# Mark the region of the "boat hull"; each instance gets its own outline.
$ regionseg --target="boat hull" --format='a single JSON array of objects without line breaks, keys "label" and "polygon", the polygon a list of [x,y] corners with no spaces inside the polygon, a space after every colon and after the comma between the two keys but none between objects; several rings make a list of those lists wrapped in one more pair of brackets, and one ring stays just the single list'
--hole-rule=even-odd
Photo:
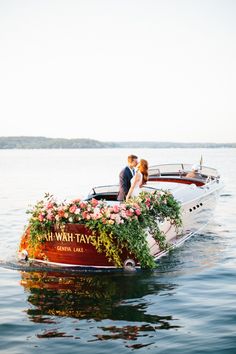
[{"label": "boat hull", "polygon": [[[22,238],[20,244],[20,252],[26,250],[32,260],[43,263],[49,264],[53,264],[66,267],[83,267],[116,268],[113,262],[109,260],[105,253],[98,253],[94,244],[99,241],[99,235],[93,232],[82,224],[67,224],[62,228],[58,229],[56,227],[42,237],[42,241],[35,250],[29,243],[30,232],[30,228],[27,229]],[[124,249],[122,252],[121,258],[123,262],[130,258],[134,259],[131,254]]]}]

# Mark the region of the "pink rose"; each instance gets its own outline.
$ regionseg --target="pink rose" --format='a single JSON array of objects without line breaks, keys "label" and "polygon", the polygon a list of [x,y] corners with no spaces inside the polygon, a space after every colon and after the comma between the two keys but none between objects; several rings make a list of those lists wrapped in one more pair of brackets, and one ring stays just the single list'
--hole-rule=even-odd
[{"label": "pink rose", "polygon": [[65,213],[66,212],[62,209],[59,209],[58,212],[58,216],[60,217],[64,217]]},{"label": "pink rose", "polygon": [[80,201],[80,207],[82,208],[86,208],[87,207],[87,203],[86,203],[82,201],[81,203]]},{"label": "pink rose", "polygon": [[126,219],[127,217],[126,212],[122,210],[121,213],[121,217]]},{"label": "pink rose", "polygon": [[94,198],[92,198],[91,203],[93,207],[96,207],[98,205],[98,201]]},{"label": "pink rose", "polygon": [[131,217],[133,216],[133,212],[131,208],[130,210],[126,210],[126,216]]},{"label": "pink rose", "polygon": [[53,208],[53,204],[54,203],[50,202],[46,205],[46,209],[52,209]]},{"label": "pink rose", "polygon": [[75,213],[75,212],[77,208],[77,206],[75,204],[73,205],[69,208],[69,212],[71,213]]},{"label": "pink rose", "polygon": [[120,209],[119,205],[114,205],[113,208],[114,213],[119,213]]},{"label": "pink rose", "polygon": [[86,211],[84,211],[82,212],[82,216],[85,220],[87,217],[88,212]]},{"label": "pink rose", "polygon": [[82,218],[88,220],[92,219],[91,218],[90,214],[86,211],[82,212]]},{"label": "pink rose", "polygon": [[44,219],[43,215],[41,214],[39,214],[38,219],[41,223]]},{"label": "pink rose", "polygon": [[136,209],[135,212],[135,213],[137,216],[141,215],[141,213],[140,209]]},{"label": "pink rose", "polygon": [[79,215],[81,210],[78,208],[77,207],[74,213],[77,215]]},{"label": "pink rose", "polygon": [[51,221],[54,219],[52,218],[54,218],[52,213],[50,211],[47,215],[47,219]]}]

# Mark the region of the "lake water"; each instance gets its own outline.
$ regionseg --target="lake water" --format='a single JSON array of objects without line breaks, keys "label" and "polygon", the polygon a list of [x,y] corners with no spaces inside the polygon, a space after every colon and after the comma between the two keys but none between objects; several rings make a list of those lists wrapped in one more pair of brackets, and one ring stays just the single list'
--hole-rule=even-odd
[{"label": "lake water", "polygon": [[[0,157],[0,301],[0,352],[9,354],[30,353],[87,353],[91,354],[106,353],[201,353],[236,353],[236,219],[235,215],[236,195],[236,149],[135,149],[131,151],[125,149],[94,150],[0,150]],[[130,153],[135,153],[140,157],[146,158],[150,164],[179,162],[192,163],[198,162],[203,154],[203,164],[218,169],[226,185],[216,207],[214,218],[203,232],[192,237],[183,245],[161,260],[157,271],[125,274],[117,273],[90,273],[86,274],[75,272],[66,273],[50,272],[43,269],[16,269],[16,254],[17,246],[27,220],[26,209],[43,196],[45,192],[51,192],[61,200],[87,195],[92,186],[117,183],[119,172],[126,162],[126,156]]]}]

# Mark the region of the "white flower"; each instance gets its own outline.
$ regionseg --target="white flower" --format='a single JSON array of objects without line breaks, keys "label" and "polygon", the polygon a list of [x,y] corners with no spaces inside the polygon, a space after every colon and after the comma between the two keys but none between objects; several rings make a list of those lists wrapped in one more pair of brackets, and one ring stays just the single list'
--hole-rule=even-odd
[{"label": "white flower", "polygon": [[117,224],[120,224],[121,222],[121,218],[117,213],[115,216],[115,220]]},{"label": "white flower", "polygon": [[94,209],[94,214],[99,214],[100,212],[100,208],[96,207]]}]

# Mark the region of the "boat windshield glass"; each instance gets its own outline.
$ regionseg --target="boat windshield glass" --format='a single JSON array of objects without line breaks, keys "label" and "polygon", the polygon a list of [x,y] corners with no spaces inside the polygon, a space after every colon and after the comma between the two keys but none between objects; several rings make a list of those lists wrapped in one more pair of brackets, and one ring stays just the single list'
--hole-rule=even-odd
[{"label": "boat windshield glass", "polygon": [[[180,163],[177,164],[164,164],[160,165],[150,166],[149,171],[149,176],[162,176],[174,174],[174,175],[178,175],[182,173],[186,173],[192,170],[192,164],[188,164]],[[215,177],[219,177],[218,172],[216,169],[204,166],[201,166],[199,172],[203,175]]]},{"label": "boat windshield glass", "polygon": [[[119,186],[117,185],[108,185],[106,186],[101,186],[93,187],[89,194],[90,196],[94,195],[103,194],[118,194],[119,188]],[[158,189],[153,187],[145,185],[145,186],[142,187],[142,190],[147,191],[151,191]]]},{"label": "boat windshield glass", "polygon": [[119,187],[118,185],[109,185],[105,186],[101,186],[93,187],[89,194],[89,195],[93,195],[107,193],[118,193]]}]

